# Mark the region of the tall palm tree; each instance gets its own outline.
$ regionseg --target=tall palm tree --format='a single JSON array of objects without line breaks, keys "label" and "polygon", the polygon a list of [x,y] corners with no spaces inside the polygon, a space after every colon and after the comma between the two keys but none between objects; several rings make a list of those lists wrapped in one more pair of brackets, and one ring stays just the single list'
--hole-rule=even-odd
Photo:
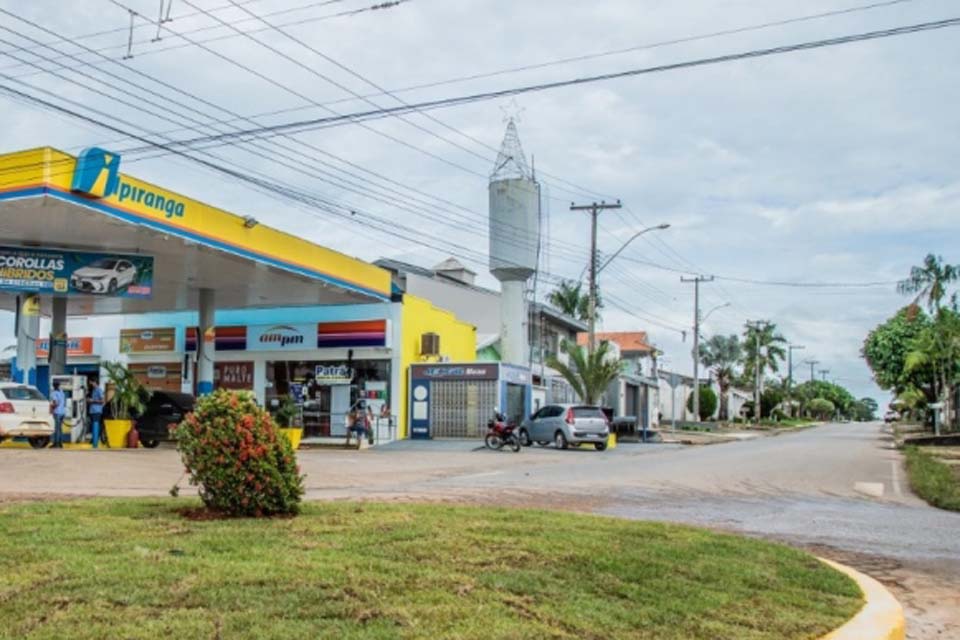
[{"label": "tall palm tree", "polygon": [[909,276],[897,284],[897,291],[904,295],[916,294],[914,304],[918,303],[921,299],[925,299],[928,308],[932,313],[940,308],[942,299],[946,296],[947,284],[960,280],[960,265],[944,264],[942,257],[929,254],[924,259],[922,266],[915,266],[911,268]]},{"label": "tall palm tree", "polygon": [[787,343],[786,339],[777,332],[775,323],[765,323],[758,325],[747,325],[744,333],[743,346],[743,375],[745,379],[753,380],[758,365],[759,367],[759,395],[763,394],[763,382],[767,373],[775,373],[779,371],[779,366],[786,358],[786,351],[784,347]]},{"label": "tall palm tree", "polygon": [[[548,296],[548,301],[568,316],[584,321],[589,320],[589,293],[582,291],[582,283],[571,280],[562,280],[558,286]],[[599,310],[603,305],[598,288],[595,314],[597,320],[600,316]]]},{"label": "tall palm tree", "polygon": [[602,340],[592,354],[578,345],[564,340],[560,349],[569,356],[571,364],[568,366],[552,356],[548,359],[547,364],[558,371],[570,384],[584,403],[591,405],[596,405],[611,382],[617,378],[622,371],[622,361],[618,358],[614,359],[610,357],[610,343]]},{"label": "tall palm tree", "polygon": [[743,347],[737,335],[714,335],[704,343],[699,344],[699,359],[706,366],[711,369],[720,389],[720,420],[728,420],[728,393],[736,376],[736,367],[742,357]]}]

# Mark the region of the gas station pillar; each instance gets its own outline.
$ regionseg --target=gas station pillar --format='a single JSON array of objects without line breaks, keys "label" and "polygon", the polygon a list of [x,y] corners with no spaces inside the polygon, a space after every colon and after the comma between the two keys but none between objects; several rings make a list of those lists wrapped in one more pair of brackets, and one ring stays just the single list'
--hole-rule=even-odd
[{"label": "gas station pillar", "polygon": [[214,385],[215,329],[214,317],[215,313],[215,298],[213,289],[199,289],[199,334],[197,342],[197,389],[198,395],[206,395],[212,393]]},{"label": "gas station pillar", "polygon": [[36,342],[39,333],[40,309],[39,295],[34,294],[19,296],[16,323],[17,345],[16,363],[11,374],[15,382],[33,385],[37,384],[36,355]]},{"label": "gas station pillar", "polygon": [[[66,324],[67,318],[67,297],[53,297],[52,302],[52,313],[51,330],[49,342],[49,376],[62,375],[66,372],[67,340]],[[52,389],[52,385],[48,388]]]}]

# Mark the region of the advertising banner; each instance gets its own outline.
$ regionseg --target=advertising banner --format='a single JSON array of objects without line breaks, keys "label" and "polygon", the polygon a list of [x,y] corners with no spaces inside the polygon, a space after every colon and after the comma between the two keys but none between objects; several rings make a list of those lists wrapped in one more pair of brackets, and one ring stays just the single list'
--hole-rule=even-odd
[{"label": "advertising banner", "polygon": [[215,362],[214,367],[214,387],[232,390],[253,390],[254,364],[252,361],[241,361],[239,362]]},{"label": "advertising banner", "polygon": [[[66,351],[67,357],[83,357],[95,355],[93,337],[69,337],[66,342]],[[49,357],[49,339],[39,339],[36,343],[36,358],[45,359]]]},{"label": "advertising banner", "polygon": [[0,246],[0,290],[63,294],[67,295],[86,294],[116,297],[151,298],[152,292],[154,262],[151,256],[76,252],[19,247]]},{"label": "advertising banner", "polygon": [[173,327],[167,328],[125,329],[120,330],[120,352],[126,354],[166,352],[172,352],[176,350],[176,332]]}]

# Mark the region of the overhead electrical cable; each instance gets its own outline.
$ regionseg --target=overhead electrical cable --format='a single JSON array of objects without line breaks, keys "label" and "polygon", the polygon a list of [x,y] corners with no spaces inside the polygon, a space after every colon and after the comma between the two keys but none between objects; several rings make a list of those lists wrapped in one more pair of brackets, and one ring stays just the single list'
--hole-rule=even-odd
[{"label": "overhead electrical cable", "polygon": [[843,36],[705,58],[609,73],[485,92],[455,97],[438,99],[380,109],[361,111],[326,117],[308,119],[243,130],[227,134],[178,141],[177,146],[187,146],[236,138],[244,139],[274,135],[284,132],[304,132],[318,126],[353,124],[428,109],[446,108],[523,94],[639,76],[791,53],[954,27],[960,25],[959,17]]}]

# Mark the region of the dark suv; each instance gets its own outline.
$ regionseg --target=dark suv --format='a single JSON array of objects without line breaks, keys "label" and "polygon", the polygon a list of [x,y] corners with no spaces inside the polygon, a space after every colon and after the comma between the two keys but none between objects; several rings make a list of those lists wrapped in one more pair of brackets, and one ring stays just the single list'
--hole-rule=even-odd
[{"label": "dark suv", "polygon": [[139,433],[140,440],[144,447],[154,448],[162,441],[174,439],[170,430],[181,422],[187,414],[194,410],[195,397],[189,394],[157,390],[153,391],[146,403],[144,411],[136,420],[136,427]]}]

